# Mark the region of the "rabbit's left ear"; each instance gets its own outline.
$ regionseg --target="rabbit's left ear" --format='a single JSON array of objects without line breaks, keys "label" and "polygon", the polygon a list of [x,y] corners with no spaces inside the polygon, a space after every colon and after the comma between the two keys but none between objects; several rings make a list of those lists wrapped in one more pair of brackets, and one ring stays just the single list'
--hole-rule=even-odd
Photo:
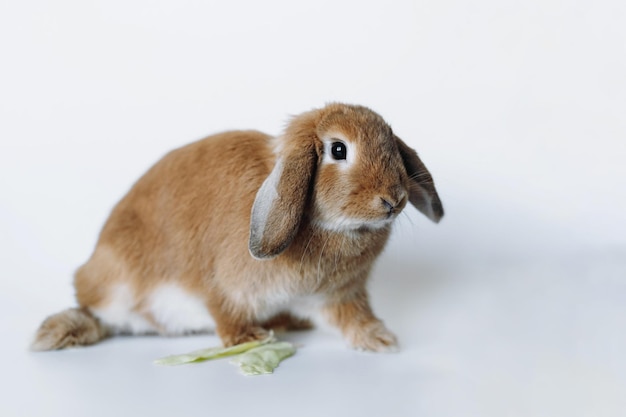
[{"label": "rabbit's left ear", "polygon": [[417,209],[434,222],[438,223],[444,214],[443,207],[436,190],[433,179],[426,167],[419,158],[415,150],[406,145],[401,139],[394,135],[399,150],[405,167],[410,180],[409,200]]},{"label": "rabbit's left ear", "polygon": [[310,192],[318,159],[318,155],[314,140],[307,138],[297,138],[289,137],[289,130],[284,138],[285,143],[277,159],[275,166],[258,191],[252,209],[250,227],[249,250],[252,256],[258,259],[270,259],[282,253],[289,245],[297,233],[301,222]]}]

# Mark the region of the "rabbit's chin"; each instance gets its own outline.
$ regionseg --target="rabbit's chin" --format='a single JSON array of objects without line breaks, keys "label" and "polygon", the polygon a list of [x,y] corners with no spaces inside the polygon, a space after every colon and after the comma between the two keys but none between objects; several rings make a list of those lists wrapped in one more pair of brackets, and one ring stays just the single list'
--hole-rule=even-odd
[{"label": "rabbit's chin", "polygon": [[327,231],[339,233],[366,231],[373,231],[382,229],[390,226],[397,216],[398,215],[391,215],[393,216],[372,220],[367,220],[357,219],[340,216],[329,220],[323,219],[317,219],[313,221],[313,225]]}]

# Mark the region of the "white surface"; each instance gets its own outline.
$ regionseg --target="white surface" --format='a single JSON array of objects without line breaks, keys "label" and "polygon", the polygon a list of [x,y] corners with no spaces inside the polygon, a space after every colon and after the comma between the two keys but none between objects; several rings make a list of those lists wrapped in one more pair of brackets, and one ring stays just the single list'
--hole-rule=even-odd
[{"label": "white surface", "polygon": [[[257,2],[179,1],[175,2],[57,1],[4,2],[0,6],[0,249],[0,330],[3,335],[0,410],[1,416],[216,415],[285,415],[569,416],[619,416],[624,414],[626,385],[626,220],[626,81],[626,3],[621,1],[561,2],[557,0],[452,2],[274,1]],[[107,213],[135,179],[167,151],[204,135],[231,128],[254,128],[278,134],[287,116],[335,99],[367,105],[382,113],[402,138],[417,149],[434,176],[448,215],[435,227],[411,208],[399,220],[391,243],[373,275],[372,297],[376,311],[398,335],[403,348],[398,354],[380,355],[351,352],[331,329],[284,336],[303,345],[296,356],[285,361],[272,377],[243,378],[227,361],[175,368],[153,367],[153,358],[217,344],[217,337],[114,339],[91,348],[33,355],[24,348],[44,316],[72,305],[71,273],[88,256]]]}]

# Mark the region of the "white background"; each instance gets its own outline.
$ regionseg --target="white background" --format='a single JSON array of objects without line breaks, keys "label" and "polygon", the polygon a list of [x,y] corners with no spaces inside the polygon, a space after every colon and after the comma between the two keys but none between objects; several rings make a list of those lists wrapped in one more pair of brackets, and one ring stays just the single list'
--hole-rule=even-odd
[{"label": "white background", "polygon": [[[0,4],[0,318],[1,331],[0,414],[4,416],[196,415],[549,416],[623,416],[626,386],[626,3],[619,0],[579,1],[306,1],[6,1]],[[376,355],[349,351],[337,334],[327,328],[283,337],[303,346],[270,377],[244,378],[226,361],[169,369],[152,366],[153,358],[218,344],[215,336],[177,339],[141,338],[111,340],[91,348],[36,355],[25,350],[34,331],[44,316],[73,305],[72,272],[88,257],[109,210],[139,176],[166,151],[209,134],[233,128],[253,128],[278,134],[289,116],[333,100],[366,105],[380,113],[404,140],[416,148],[435,178],[447,215],[437,227],[409,208],[395,226],[394,237],[372,277],[372,298],[377,312],[398,335],[403,348],[398,354]]]}]

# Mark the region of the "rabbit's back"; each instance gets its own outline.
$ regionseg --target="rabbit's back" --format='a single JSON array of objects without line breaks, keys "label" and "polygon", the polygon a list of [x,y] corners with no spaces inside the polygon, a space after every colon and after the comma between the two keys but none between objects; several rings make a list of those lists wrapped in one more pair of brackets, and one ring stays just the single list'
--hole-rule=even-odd
[{"label": "rabbit's back", "polygon": [[[205,323],[201,316],[209,317],[204,296],[207,292],[217,259],[235,256],[248,256],[247,241],[250,212],[256,192],[272,168],[274,161],[270,136],[256,131],[234,131],[211,136],[168,153],[137,181],[113,210],[102,231],[92,257],[75,274],[76,297],[80,306],[88,308],[105,321],[119,321],[110,325],[118,330],[139,333],[157,331],[165,333],[179,333],[193,330],[202,331],[204,327],[179,331],[165,330],[153,311],[156,304],[166,304],[165,309],[181,310],[172,303],[185,305],[195,317],[191,321]],[[158,294],[180,295],[168,300]],[[185,320],[178,317],[174,322]]]}]

